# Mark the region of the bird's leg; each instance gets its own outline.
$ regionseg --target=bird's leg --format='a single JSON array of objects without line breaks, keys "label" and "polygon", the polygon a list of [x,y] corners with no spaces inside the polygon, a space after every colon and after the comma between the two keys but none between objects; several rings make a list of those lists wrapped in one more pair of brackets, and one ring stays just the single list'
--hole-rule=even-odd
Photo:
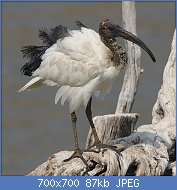
[{"label": "bird's leg", "polygon": [[95,140],[95,144],[100,144],[101,142],[99,139],[98,135],[97,134],[96,129],[93,122],[92,117],[92,113],[91,108],[92,96],[88,102],[86,109],[86,115],[87,117],[92,130],[92,132],[94,136]]},{"label": "bird's leg", "polygon": [[67,159],[63,160],[65,162],[70,161],[72,159],[76,158],[80,158],[86,166],[86,167],[88,171],[88,166],[87,161],[83,158],[82,153],[84,152],[80,150],[78,140],[77,134],[76,123],[77,120],[76,113],[74,112],[71,113],[71,118],[73,130],[74,137],[75,149],[74,153]]},{"label": "bird's leg", "polygon": [[118,152],[118,151],[115,146],[107,145],[108,144],[103,144],[100,140],[96,131],[96,129],[93,122],[92,117],[92,113],[91,108],[92,96],[88,102],[86,109],[86,115],[87,117],[92,130],[93,136],[94,134],[95,141],[91,147],[89,147],[89,149],[95,146],[100,151],[101,148],[108,148],[116,152]]},{"label": "bird's leg", "polygon": [[72,126],[73,130],[74,138],[75,148],[76,150],[80,150],[78,141],[77,132],[76,125],[77,117],[75,112],[72,112],[71,115]]}]

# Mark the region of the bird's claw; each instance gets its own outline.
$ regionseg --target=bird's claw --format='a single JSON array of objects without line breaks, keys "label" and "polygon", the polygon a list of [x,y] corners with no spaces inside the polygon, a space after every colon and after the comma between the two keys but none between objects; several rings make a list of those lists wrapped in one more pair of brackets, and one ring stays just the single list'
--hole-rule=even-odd
[{"label": "bird's claw", "polygon": [[88,148],[90,149],[94,147],[95,147],[99,150],[95,152],[97,152],[97,153],[101,151],[101,148],[105,148],[110,149],[115,152],[119,154],[120,154],[120,152],[116,147],[116,146],[105,144],[104,144],[99,141],[97,142],[93,142],[95,143]]},{"label": "bird's claw", "polygon": [[73,154],[68,158],[64,160],[63,161],[63,162],[67,162],[75,158],[80,158],[85,165],[86,167],[86,172],[85,170],[84,175],[90,175],[88,173],[90,170],[89,166],[87,162],[82,155],[83,152],[92,152],[90,151],[94,152],[91,150],[87,150],[89,151],[85,150],[81,151],[83,150],[75,150]]},{"label": "bird's claw", "polygon": [[[87,162],[82,155],[83,152],[90,152],[99,153],[103,147],[104,148],[110,149],[112,150],[118,154],[120,154],[120,150],[119,152],[116,148],[116,146],[115,146],[104,144],[99,141],[100,142],[96,142],[87,149],[85,150],[76,149],[70,157],[64,160],[63,161],[63,162],[67,162],[75,158],[80,158],[85,165],[86,167],[86,172],[85,170],[84,175],[89,175],[88,173],[90,170],[89,166]],[[95,147],[99,150],[95,150],[91,148]]]}]

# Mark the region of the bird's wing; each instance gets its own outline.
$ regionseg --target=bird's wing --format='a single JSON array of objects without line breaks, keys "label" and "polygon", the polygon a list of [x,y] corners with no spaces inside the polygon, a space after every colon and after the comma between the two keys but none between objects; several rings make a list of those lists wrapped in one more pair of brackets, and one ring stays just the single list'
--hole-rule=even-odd
[{"label": "bird's wing", "polygon": [[111,54],[109,49],[102,43],[98,34],[94,31],[90,29],[83,28],[79,31],[70,31],[70,36],[58,41],[53,46],[46,50],[45,54],[42,57],[42,62],[40,66],[33,74],[33,76],[38,76],[45,80],[50,80],[56,83],[61,85],[76,86],[81,86],[85,84],[91,80],[99,76],[100,77],[103,73],[105,68],[109,66],[109,61]]}]

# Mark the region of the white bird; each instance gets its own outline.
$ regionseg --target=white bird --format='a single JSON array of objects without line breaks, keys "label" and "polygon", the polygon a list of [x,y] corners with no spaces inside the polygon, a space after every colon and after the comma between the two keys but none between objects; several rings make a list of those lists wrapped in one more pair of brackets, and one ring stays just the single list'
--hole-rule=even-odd
[{"label": "white bird", "polygon": [[39,87],[43,85],[54,86],[61,86],[55,96],[55,104],[61,99],[61,104],[63,105],[65,101],[68,101],[70,110],[74,136],[75,150],[72,156],[64,161],[72,160],[72,158],[79,157],[87,165],[85,160],[82,155],[82,152],[79,147],[77,135],[76,124],[77,117],[75,111],[82,105],[84,105],[86,109],[86,114],[94,136],[95,140],[94,146],[100,149],[102,147],[110,147],[107,145],[102,144],[98,137],[92,118],[91,106],[92,96],[95,95],[99,95],[103,97],[111,90],[112,84],[115,78],[123,67],[125,67],[127,63],[127,56],[126,52],[116,41],[116,37],[122,37],[125,39],[137,44],[146,51],[155,63],[155,57],[148,47],[138,38],[134,35],[125,30],[107,19],[99,24],[99,34],[93,30],[88,28],[80,22],[78,20],[76,23],[80,30],[70,30],[61,25],[49,30],[44,29],[39,31],[39,36],[43,41],[43,46],[26,46],[22,49],[23,55],[31,60],[20,69],[24,75],[35,77],[17,92],[21,92],[25,90]]}]

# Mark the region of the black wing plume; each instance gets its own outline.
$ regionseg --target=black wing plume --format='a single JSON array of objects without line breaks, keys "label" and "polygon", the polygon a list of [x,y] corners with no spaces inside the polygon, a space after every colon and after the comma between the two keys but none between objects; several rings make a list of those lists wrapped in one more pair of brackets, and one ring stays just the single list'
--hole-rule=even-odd
[{"label": "black wing plume", "polygon": [[21,51],[23,54],[23,58],[26,58],[24,57],[32,59],[39,57],[41,57],[42,54],[46,52],[44,51],[49,47],[45,46],[40,46],[28,45],[30,46],[26,46],[22,47]]},{"label": "black wing plume", "polygon": [[32,59],[23,66],[20,70],[22,73],[23,74],[28,76],[32,76],[32,74],[40,65],[42,60],[40,59],[42,58],[35,58],[37,59]]},{"label": "black wing plume", "polygon": [[88,28],[86,26],[79,21],[78,20],[75,22],[79,29],[83,28],[81,27]]},{"label": "black wing plume", "polygon": [[42,43],[48,46],[52,43],[51,42],[50,32],[45,28],[41,29],[39,29],[39,35],[38,33],[39,38],[44,42]]},{"label": "black wing plume", "polygon": [[65,37],[69,36],[69,31],[68,33],[67,27],[63,26],[64,25],[60,25],[48,30],[46,28],[42,29],[39,30],[39,37],[43,42],[44,45],[38,46],[32,45],[24,46],[21,51],[23,54],[23,56],[31,60],[28,62],[20,69],[23,74],[29,76],[31,76],[34,71],[40,66],[42,60],[41,58],[45,51],[54,44],[55,44],[58,39],[62,39]]},{"label": "black wing plume", "polygon": [[46,29],[46,28],[39,30],[39,38],[44,42],[42,43],[50,47],[51,46],[59,39],[63,39],[65,37],[69,36],[69,31],[68,33],[67,27],[66,27],[62,25],[58,25],[60,26],[56,26],[56,27],[49,30]]}]

